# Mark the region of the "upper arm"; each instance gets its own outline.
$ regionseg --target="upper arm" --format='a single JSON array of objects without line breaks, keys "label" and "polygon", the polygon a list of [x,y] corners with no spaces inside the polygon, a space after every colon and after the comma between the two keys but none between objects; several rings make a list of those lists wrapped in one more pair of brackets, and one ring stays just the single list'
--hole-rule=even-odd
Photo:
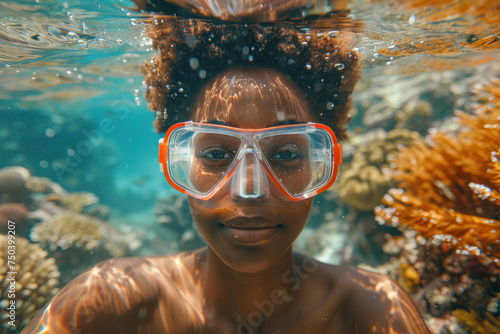
[{"label": "upper arm", "polygon": [[129,264],[114,260],[110,260],[102,263],[77,277],[60,291],[51,301],[25,328],[22,333],[109,333],[113,332],[122,333],[136,333],[138,324],[147,320],[148,310],[157,306],[158,291],[154,282],[147,282],[139,270],[134,270],[134,264]]},{"label": "upper arm", "polygon": [[360,333],[396,333],[427,334],[429,332],[421,316],[414,305],[409,295],[403,290],[390,278],[384,275],[365,272],[357,272],[353,277],[354,284],[346,302],[348,306],[346,309],[349,314],[356,316],[352,323],[356,325],[356,330]]}]

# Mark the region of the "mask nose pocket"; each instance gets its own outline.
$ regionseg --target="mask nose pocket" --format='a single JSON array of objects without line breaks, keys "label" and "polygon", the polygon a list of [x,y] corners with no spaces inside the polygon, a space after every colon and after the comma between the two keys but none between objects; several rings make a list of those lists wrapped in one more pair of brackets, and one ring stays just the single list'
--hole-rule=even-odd
[{"label": "mask nose pocket", "polygon": [[240,198],[251,199],[260,199],[269,197],[269,185],[268,178],[254,150],[249,148],[245,152],[239,163],[235,172],[232,177],[231,184],[231,196],[236,199]]}]

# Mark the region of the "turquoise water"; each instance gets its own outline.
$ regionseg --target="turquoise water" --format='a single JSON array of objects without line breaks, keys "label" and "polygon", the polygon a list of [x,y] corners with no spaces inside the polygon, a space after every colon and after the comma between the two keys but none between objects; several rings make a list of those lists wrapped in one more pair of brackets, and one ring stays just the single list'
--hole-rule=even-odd
[{"label": "turquoise water", "polygon": [[[129,192],[130,196],[142,197],[150,191],[156,193],[165,187],[159,187],[160,176],[155,163],[155,142],[157,137],[150,125],[152,118],[142,99],[142,77],[138,70],[139,66],[151,53],[147,40],[142,34],[142,26],[134,23],[134,16],[130,10],[133,4],[119,1],[39,2],[4,2],[0,3],[1,23],[1,44],[0,105],[2,118],[12,117],[20,122],[15,134],[27,131],[30,142],[22,141],[22,147],[15,147],[15,141],[3,140],[2,155],[12,156],[24,152],[26,162],[33,175],[50,177],[66,187],[94,192],[106,202],[115,200],[114,191],[118,189]],[[80,180],[71,179],[72,171],[58,171],[52,163],[58,159],[65,165],[70,151],[78,151],[77,145],[99,130],[98,123],[104,116],[112,123],[101,138],[96,137],[89,148],[82,146],[83,159],[75,159],[69,168],[80,171],[87,164]],[[52,120],[44,124],[45,128],[36,127],[27,120],[34,114],[48,116]],[[73,128],[67,133],[63,133],[70,123]],[[10,164],[3,158],[2,166]]]},{"label": "turquoise water", "polygon": [[[121,233],[120,237],[127,243],[125,255],[165,254],[201,245],[188,221],[179,225],[184,229],[174,233],[159,226],[157,219],[186,212],[185,201],[177,198],[164,200],[165,204],[155,211],[156,202],[175,193],[168,185],[158,167],[157,152],[158,136],[151,127],[154,116],[148,109],[140,66],[155,53],[144,31],[149,13],[136,11],[131,1],[106,0],[102,1],[71,1],[39,0],[33,1],[0,1],[0,167],[23,166],[34,176],[50,178],[69,192],[89,192],[95,194],[110,213],[104,217]],[[355,47],[361,56],[363,75],[353,96],[353,120],[350,127],[352,141],[344,144],[345,160],[350,161],[354,152],[386,130],[393,129],[395,112],[419,101],[430,103],[433,113],[423,126],[415,119],[408,127],[424,136],[437,129],[456,131],[457,127],[452,121],[454,111],[470,112],[476,101],[470,92],[500,73],[500,40],[494,18],[499,12],[480,13],[471,8],[463,12],[453,11],[453,2],[446,6],[406,8],[404,2],[353,0],[334,8],[348,16],[339,21],[313,15],[306,9],[298,11],[305,17],[281,23],[302,26],[304,33],[335,33],[340,30],[351,32],[355,38]],[[327,192],[320,199],[304,237],[298,241],[298,249],[315,254],[319,259],[333,263],[346,262],[350,264],[368,263],[375,267],[388,259],[382,255],[345,257],[349,248],[356,254],[356,248],[349,241],[356,232],[353,221],[373,218],[368,214],[359,212],[339,202],[337,195]],[[67,270],[62,281],[66,281],[102,258],[91,253],[75,271]],[[349,221],[350,227],[327,224],[340,219]],[[315,242],[314,231],[321,231],[329,237]],[[177,244],[182,237],[188,238],[184,248]],[[467,8],[468,1],[455,1],[460,4]],[[383,253],[381,249],[374,249],[375,254]]]}]

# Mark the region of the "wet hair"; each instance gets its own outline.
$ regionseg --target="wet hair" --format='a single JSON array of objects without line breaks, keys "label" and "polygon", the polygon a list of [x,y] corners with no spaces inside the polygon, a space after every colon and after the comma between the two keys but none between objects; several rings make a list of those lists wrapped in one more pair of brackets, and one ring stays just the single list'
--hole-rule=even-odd
[{"label": "wet hair", "polygon": [[165,132],[172,124],[189,119],[190,111],[202,87],[212,79],[231,68],[274,68],[289,77],[304,94],[310,110],[316,117],[316,121],[330,126],[341,140],[345,138],[349,114],[351,95],[360,74],[358,53],[352,50],[351,35],[345,32],[310,32],[306,29],[281,25],[268,26],[218,22],[209,22],[201,20],[172,18],[163,20],[157,19],[151,23],[149,33],[153,42],[153,47],[159,51],[150,61],[145,63],[142,69],[145,75],[146,91],[145,96],[149,103],[147,107],[156,113],[155,127],[158,132]]}]

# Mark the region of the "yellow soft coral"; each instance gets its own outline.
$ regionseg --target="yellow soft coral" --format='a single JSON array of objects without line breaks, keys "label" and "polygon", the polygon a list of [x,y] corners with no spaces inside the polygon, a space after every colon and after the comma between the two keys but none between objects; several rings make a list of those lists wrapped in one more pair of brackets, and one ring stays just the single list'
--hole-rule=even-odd
[{"label": "yellow soft coral", "polygon": [[483,252],[495,258],[500,258],[500,201],[496,200],[500,188],[499,179],[499,165],[497,156],[500,144],[500,80],[483,89],[489,94],[486,105],[478,105],[474,116],[462,113],[458,115],[459,122],[468,128],[453,136],[442,132],[437,132],[432,135],[432,145],[418,144],[402,150],[395,159],[392,176],[398,183],[399,189],[391,189],[381,202],[390,208],[377,207],[375,211],[379,220],[390,222],[394,225],[410,226],[423,236],[427,238],[431,237],[440,242],[468,252]]},{"label": "yellow soft coral", "polygon": [[473,311],[468,312],[468,311],[461,309],[455,309],[452,313],[460,322],[464,324],[464,328],[468,330],[471,334],[500,334],[500,320],[488,312],[485,319],[479,316]]}]

